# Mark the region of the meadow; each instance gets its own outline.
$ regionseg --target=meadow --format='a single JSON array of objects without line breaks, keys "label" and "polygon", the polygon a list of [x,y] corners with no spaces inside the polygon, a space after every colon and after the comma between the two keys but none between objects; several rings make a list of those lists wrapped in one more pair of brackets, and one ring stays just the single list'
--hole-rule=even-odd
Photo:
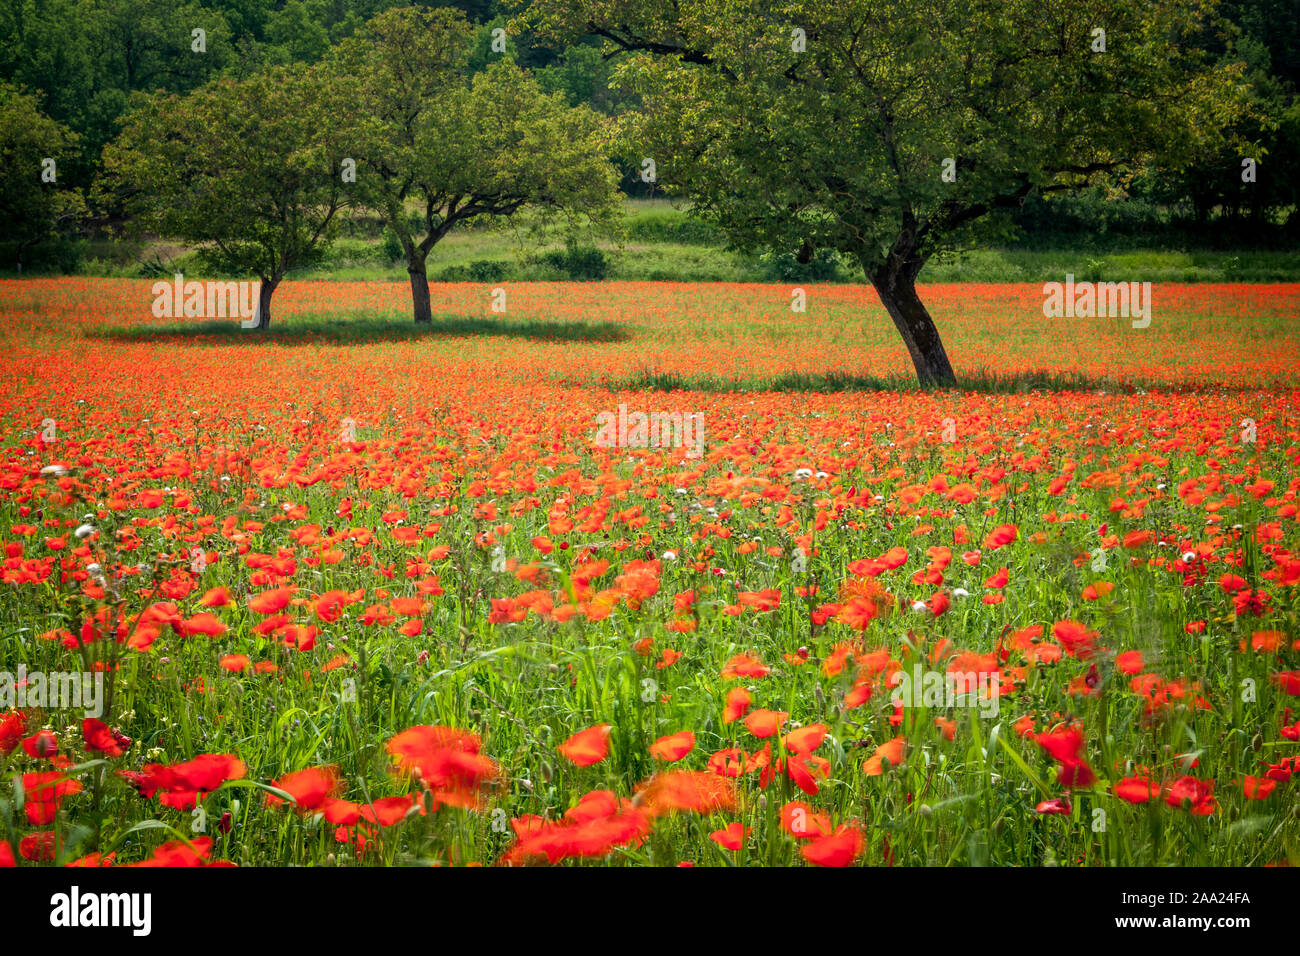
[{"label": "meadow", "polygon": [[[825,251],[808,265],[799,265],[792,254],[746,254],[728,247],[723,233],[691,216],[689,203],[659,198],[624,198],[614,227],[570,236],[564,225],[523,211],[506,223],[473,223],[450,233],[432,248],[428,261],[429,278],[444,283],[577,281],[759,283],[775,282],[861,284],[861,266]],[[1300,281],[1300,264],[1286,242],[1258,236],[1252,246],[1229,232],[1212,245],[1205,236],[1159,234],[1147,236],[1099,235],[1066,230],[1059,234],[1022,236],[1001,246],[972,247],[931,259],[918,276],[922,284],[1058,282],[1067,272],[1091,281],[1123,281],[1138,276],[1164,283],[1288,283]],[[394,240],[375,216],[349,209],[341,215],[340,235],[317,262],[290,270],[291,279],[407,282],[406,265]],[[204,272],[200,250],[172,240],[118,237],[85,242],[84,260],[67,271],[90,277],[130,278]],[[0,277],[16,278],[9,263],[0,259]],[[418,204],[409,204],[408,213],[419,214]]]},{"label": "meadow", "polygon": [[[0,541],[0,671],[101,677],[102,714],[31,705],[0,710],[0,865],[791,865],[1256,866],[1300,863],[1300,628],[1297,624],[1298,285],[1157,284],[1149,328],[1120,319],[1044,319],[1040,284],[929,284],[923,291],[964,388],[929,392],[912,387],[908,357],[870,286],[806,285],[808,312],[791,312],[791,284],[505,282],[506,312],[490,310],[492,283],[435,283],[431,326],[411,325],[404,283],[289,281],[276,294],[273,328],[153,319],[147,278],[0,280]],[[619,409],[701,415],[704,452],[597,444],[596,418]],[[898,697],[898,677],[932,673],[959,693]]]}]

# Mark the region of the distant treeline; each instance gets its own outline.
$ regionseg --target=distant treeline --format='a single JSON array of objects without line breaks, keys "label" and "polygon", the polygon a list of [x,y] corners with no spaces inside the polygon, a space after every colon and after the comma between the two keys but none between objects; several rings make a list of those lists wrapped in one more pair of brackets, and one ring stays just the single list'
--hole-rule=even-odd
[{"label": "distant treeline", "polygon": [[[221,76],[244,78],[280,65],[316,63],[378,13],[410,0],[6,0],[0,7],[0,152],[7,184],[0,196],[0,257],[8,269],[16,251],[36,268],[68,269],[76,265],[78,242],[112,222],[115,210],[94,205],[91,187],[103,169],[103,150],[118,134],[136,93],[188,93]],[[1230,149],[1178,171],[1150,168],[1119,190],[1095,191],[1049,200],[1034,196],[1012,217],[1020,232],[1008,242],[1271,246],[1300,239],[1300,93],[1300,4],[1292,0],[1225,0],[1218,5],[1219,22],[1203,36],[1203,50],[1246,64],[1252,109],[1239,132],[1262,149],[1248,175],[1241,156]],[[437,0],[417,6],[458,8],[478,30],[470,70],[482,70],[503,56],[529,71],[545,93],[563,93],[572,104],[610,116],[640,108],[635,95],[612,88],[611,77],[619,58],[604,55],[599,37],[556,48],[516,24],[529,0]],[[33,217],[11,159],[22,152],[23,137],[64,143],[57,181],[83,195],[42,211],[39,236],[24,233]],[[622,191],[633,196],[655,195],[655,185],[642,182],[635,166],[620,166]],[[25,96],[52,125],[28,130],[14,101]],[[505,51],[493,50],[494,31],[506,31]]]}]

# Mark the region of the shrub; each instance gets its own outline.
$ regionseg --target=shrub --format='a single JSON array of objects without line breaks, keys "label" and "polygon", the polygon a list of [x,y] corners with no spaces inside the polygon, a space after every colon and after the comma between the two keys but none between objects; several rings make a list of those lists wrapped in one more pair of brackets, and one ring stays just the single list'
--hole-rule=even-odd
[{"label": "shrub", "polygon": [[542,263],[555,269],[572,281],[599,281],[605,279],[609,272],[609,261],[601,250],[593,246],[579,246],[571,244],[563,250],[556,250],[544,254],[539,258]]},{"label": "shrub", "polygon": [[379,254],[380,261],[390,264],[403,257],[404,251],[398,237],[391,227],[385,226],[382,235],[382,239]]},{"label": "shrub", "polygon": [[838,252],[830,249],[817,249],[809,263],[801,265],[792,252],[764,252],[758,258],[758,267],[762,280],[772,282],[805,281],[837,281],[844,277],[843,263]]}]

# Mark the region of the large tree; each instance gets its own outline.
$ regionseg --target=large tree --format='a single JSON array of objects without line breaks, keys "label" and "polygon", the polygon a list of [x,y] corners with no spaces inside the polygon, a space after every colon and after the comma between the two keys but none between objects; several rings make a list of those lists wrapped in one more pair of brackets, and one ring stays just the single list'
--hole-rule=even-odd
[{"label": "large tree", "polygon": [[217,269],[261,278],[258,312],[260,329],[271,325],[271,297],[288,270],[319,260],[333,235],[338,211],[354,201],[347,179],[349,152],[342,143],[339,95],[324,70],[285,66],[243,79],[221,78],[181,98],[174,95],[145,97],[129,116],[118,139],[105,148],[103,192],[112,192],[135,215],[137,227],[199,245],[208,261]]},{"label": "large tree", "polygon": [[616,175],[606,157],[609,135],[600,118],[586,107],[571,107],[561,94],[544,95],[534,79],[505,58],[472,77],[467,69],[474,28],[457,12],[409,7],[389,10],[370,21],[357,37],[342,42],[328,63],[349,106],[357,158],[357,196],[382,215],[402,245],[411,286],[415,322],[432,321],[426,262],[433,247],[455,227],[479,218],[510,216],[525,208],[533,210],[535,223],[557,213],[571,221],[608,222],[617,208]]},{"label": "large tree", "polygon": [[77,141],[75,134],[42,113],[37,97],[0,81],[0,168],[6,172],[0,179],[0,239],[15,242],[17,270],[22,273],[26,248],[70,230],[78,225],[85,212],[85,205],[79,190],[69,187],[64,173]]},{"label": "large tree", "polygon": [[916,277],[932,255],[1002,227],[1000,212],[1016,207],[1034,190],[1049,193],[1123,176],[1157,157],[1167,164],[1191,161],[1237,109],[1236,68],[1210,65],[1191,39],[1206,22],[1209,4],[1196,0],[638,0],[536,0],[526,15],[529,24],[558,39],[590,34],[605,39],[609,55],[627,55],[620,77],[644,99],[645,111],[628,117],[628,137],[656,166],[660,181],[689,198],[696,213],[719,225],[739,248],[798,250],[804,260],[817,248],[832,248],[860,263],[906,344],[921,384],[949,384],[956,380],[938,330],[916,290]]}]

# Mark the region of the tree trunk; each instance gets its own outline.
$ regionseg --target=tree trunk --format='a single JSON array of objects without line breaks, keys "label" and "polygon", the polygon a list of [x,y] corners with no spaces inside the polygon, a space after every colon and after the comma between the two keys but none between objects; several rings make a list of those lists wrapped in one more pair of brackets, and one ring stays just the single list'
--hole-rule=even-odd
[{"label": "tree trunk", "polygon": [[912,262],[901,267],[889,263],[868,273],[876,290],[908,349],[914,364],[919,383],[923,386],[951,386],[956,384],[956,379],[936,326],[915,290],[915,276],[919,273],[921,262]]},{"label": "tree trunk", "polygon": [[263,279],[260,284],[257,310],[254,328],[261,330],[269,329],[271,322],[271,312],[270,305],[273,294],[279,283],[279,279],[269,280]]},{"label": "tree trunk", "polygon": [[20,277],[23,271],[24,259],[24,252],[28,245],[33,244],[35,240],[31,239],[20,241],[17,248],[17,271]]},{"label": "tree trunk", "polygon": [[425,260],[418,258],[418,254],[411,254],[408,258],[408,271],[412,292],[414,321],[418,324],[432,323],[430,294]]}]

